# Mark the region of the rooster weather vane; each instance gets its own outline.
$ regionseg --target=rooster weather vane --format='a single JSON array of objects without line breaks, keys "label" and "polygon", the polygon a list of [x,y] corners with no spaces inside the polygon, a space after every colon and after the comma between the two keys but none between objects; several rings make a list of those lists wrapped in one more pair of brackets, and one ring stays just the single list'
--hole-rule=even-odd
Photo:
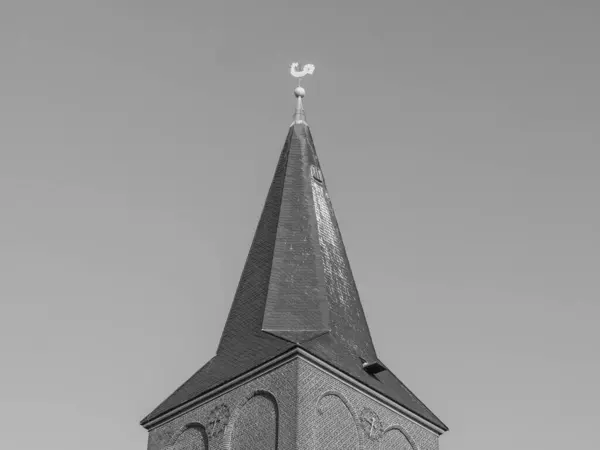
[{"label": "rooster weather vane", "polygon": [[293,77],[298,78],[298,84],[300,87],[301,80],[307,75],[312,75],[316,67],[312,64],[305,64],[300,72],[299,69],[299,62],[293,62],[290,67],[290,73]]}]

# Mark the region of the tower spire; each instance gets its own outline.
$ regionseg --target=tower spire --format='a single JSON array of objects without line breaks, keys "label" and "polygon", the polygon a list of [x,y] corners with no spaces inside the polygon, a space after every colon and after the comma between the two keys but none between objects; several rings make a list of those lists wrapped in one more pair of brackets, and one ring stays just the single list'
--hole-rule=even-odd
[{"label": "tower spire", "polygon": [[[364,312],[310,130],[306,123],[302,100],[306,92],[300,84],[303,77],[314,72],[314,66],[307,63],[300,72],[298,62],[290,66],[290,74],[300,81],[294,92],[297,99],[293,122],[288,131],[233,301],[215,356],[144,419],[141,424],[148,427],[174,414],[202,396],[217,392],[234,382],[286,355],[307,358],[330,371],[380,395],[440,430],[448,429],[378,358]],[[369,418],[370,426],[369,437],[373,431],[374,419]],[[298,381],[289,381],[291,387]]]}]

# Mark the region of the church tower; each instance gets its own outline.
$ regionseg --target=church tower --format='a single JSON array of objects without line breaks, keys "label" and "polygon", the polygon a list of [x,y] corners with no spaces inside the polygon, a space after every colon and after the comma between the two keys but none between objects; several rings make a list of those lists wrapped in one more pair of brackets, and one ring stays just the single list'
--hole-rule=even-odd
[{"label": "church tower", "polygon": [[[296,110],[286,138],[219,345],[215,356],[140,422],[149,431],[148,450],[438,450],[438,437],[449,429],[379,360],[374,347],[329,195],[303,108],[304,88],[295,88]],[[301,72],[295,62],[290,73],[299,79],[315,69],[307,64]]]}]

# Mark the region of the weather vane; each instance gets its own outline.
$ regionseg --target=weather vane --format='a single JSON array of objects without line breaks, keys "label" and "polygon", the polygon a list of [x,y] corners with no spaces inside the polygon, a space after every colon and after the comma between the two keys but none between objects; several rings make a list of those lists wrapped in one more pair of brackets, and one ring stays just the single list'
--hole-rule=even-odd
[{"label": "weather vane", "polygon": [[290,67],[290,72],[293,77],[298,78],[298,85],[299,87],[304,76],[308,75],[312,75],[316,67],[312,64],[308,64],[304,65],[302,71],[298,70],[299,66],[299,62],[293,62]]}]

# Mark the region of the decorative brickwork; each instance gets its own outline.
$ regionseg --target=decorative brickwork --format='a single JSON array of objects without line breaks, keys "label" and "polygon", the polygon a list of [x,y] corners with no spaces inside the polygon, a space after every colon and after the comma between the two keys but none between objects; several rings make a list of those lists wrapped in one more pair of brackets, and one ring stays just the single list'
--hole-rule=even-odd
[{"label": "decorative brickwork", "polygon": [[[298,449],[315,450],[321,448],[320,436],[317,431],[323,418],[318,413],[320,403],[328,397],[337,397],[339,404],[344,404],[350,415],[354,416],[356,427],[362,435],[360,439],[361,450],[378,449],[388,441],[397,442],[398,438],[393,434],[389,436],[387,434],[402,430],[413,445],[409,444],[413,450],[438,450],[438,434],[417,423],[398,412],[384,405],[372,397],[342,381],[337,377],[301,358],[298,363],[298,411]],[[375,412],[380,420],[384,431],[381,438],[377,440],[366,439],[365,432],[360,426],[360,420],[359,413],[363,408],[367,408]]]},{"label": "decorative brickwork", "polygon": [[208,450],[208,438],[204,426],[198,423],[190,423],[182,428],[174,437],[172,446],[171,447],[172,450]]},{"label": "decorative brickwork", "polygon": [[[336,450],[438,450],[438,434],[398,412],[366,393],[349,384],[338,376],[300,357],[296,357],[274,369],[261,374],[219,396],[209,400],[150,430],[148,450]],[[226,404],[231,414],[223,432],[211,435],[208,425],[215,409],[221,409]],[[361,414],[363,410],[372,411],[381,423],[382,431],[375,439],[369,439],[366,433],[370,430],[361,425]]]},{"label": "decorative brickwork", "polygon": [[[296,435],[298,360],[292,360],[287,363],[247,381],[218,396],[190,409],[150,430],[149,435],[148,450],[167,450],[178,432],[189,423],[206,424],[207,432],[212,410],[222,405],[227,405],[231,413],[227,425],[222,433],[209,438],[209,450],[232,450],[241,448],[236,443],[240,427],[251,430],[246,420],[259,417],[255,414],[264,414],[259,425],[263,429],[273,429],[273,416],[277,425],[276,437],[279,450],[295,449]],[[263,448],[250,447],[242,450],[263,450]],[[269,436],[273,439],[273,430]],[[269,450],[276,447],[264,447]]]},{"label": "decorative brickwork", "polygon": [[332,392],[328,392],[317,401],[317,412],[321,417],[318,424],[316,432],[315,441],[321,447],[330,450],[356,450],[360,449],[360,436],[358,430],[356,417],[347,401],[340,394]]},{"label": "decorative brickwork", "polygon": [[212,409],[208,417],[208,435],[213,439],[222,434],[225,428],[229,422],[230,413],[228,405],[224,404],[220,404]]},{"label": "decorative brickwork", "polygon": [[273,450],[277,449],[279,418],[277,402],[272,394],[265,392],[257,392],[237,411],[239,411],[232,423],[232,435],[231,450],[245,450],[250,449]]},{"label": "decorative brickwork", "polygon": [[399,426],[392,426],[385,431],[383,436],[381,445],[379,450],[417,450],[416,444],[412,444],[409,440],[410,438],[407,433],[402,430]]}]

